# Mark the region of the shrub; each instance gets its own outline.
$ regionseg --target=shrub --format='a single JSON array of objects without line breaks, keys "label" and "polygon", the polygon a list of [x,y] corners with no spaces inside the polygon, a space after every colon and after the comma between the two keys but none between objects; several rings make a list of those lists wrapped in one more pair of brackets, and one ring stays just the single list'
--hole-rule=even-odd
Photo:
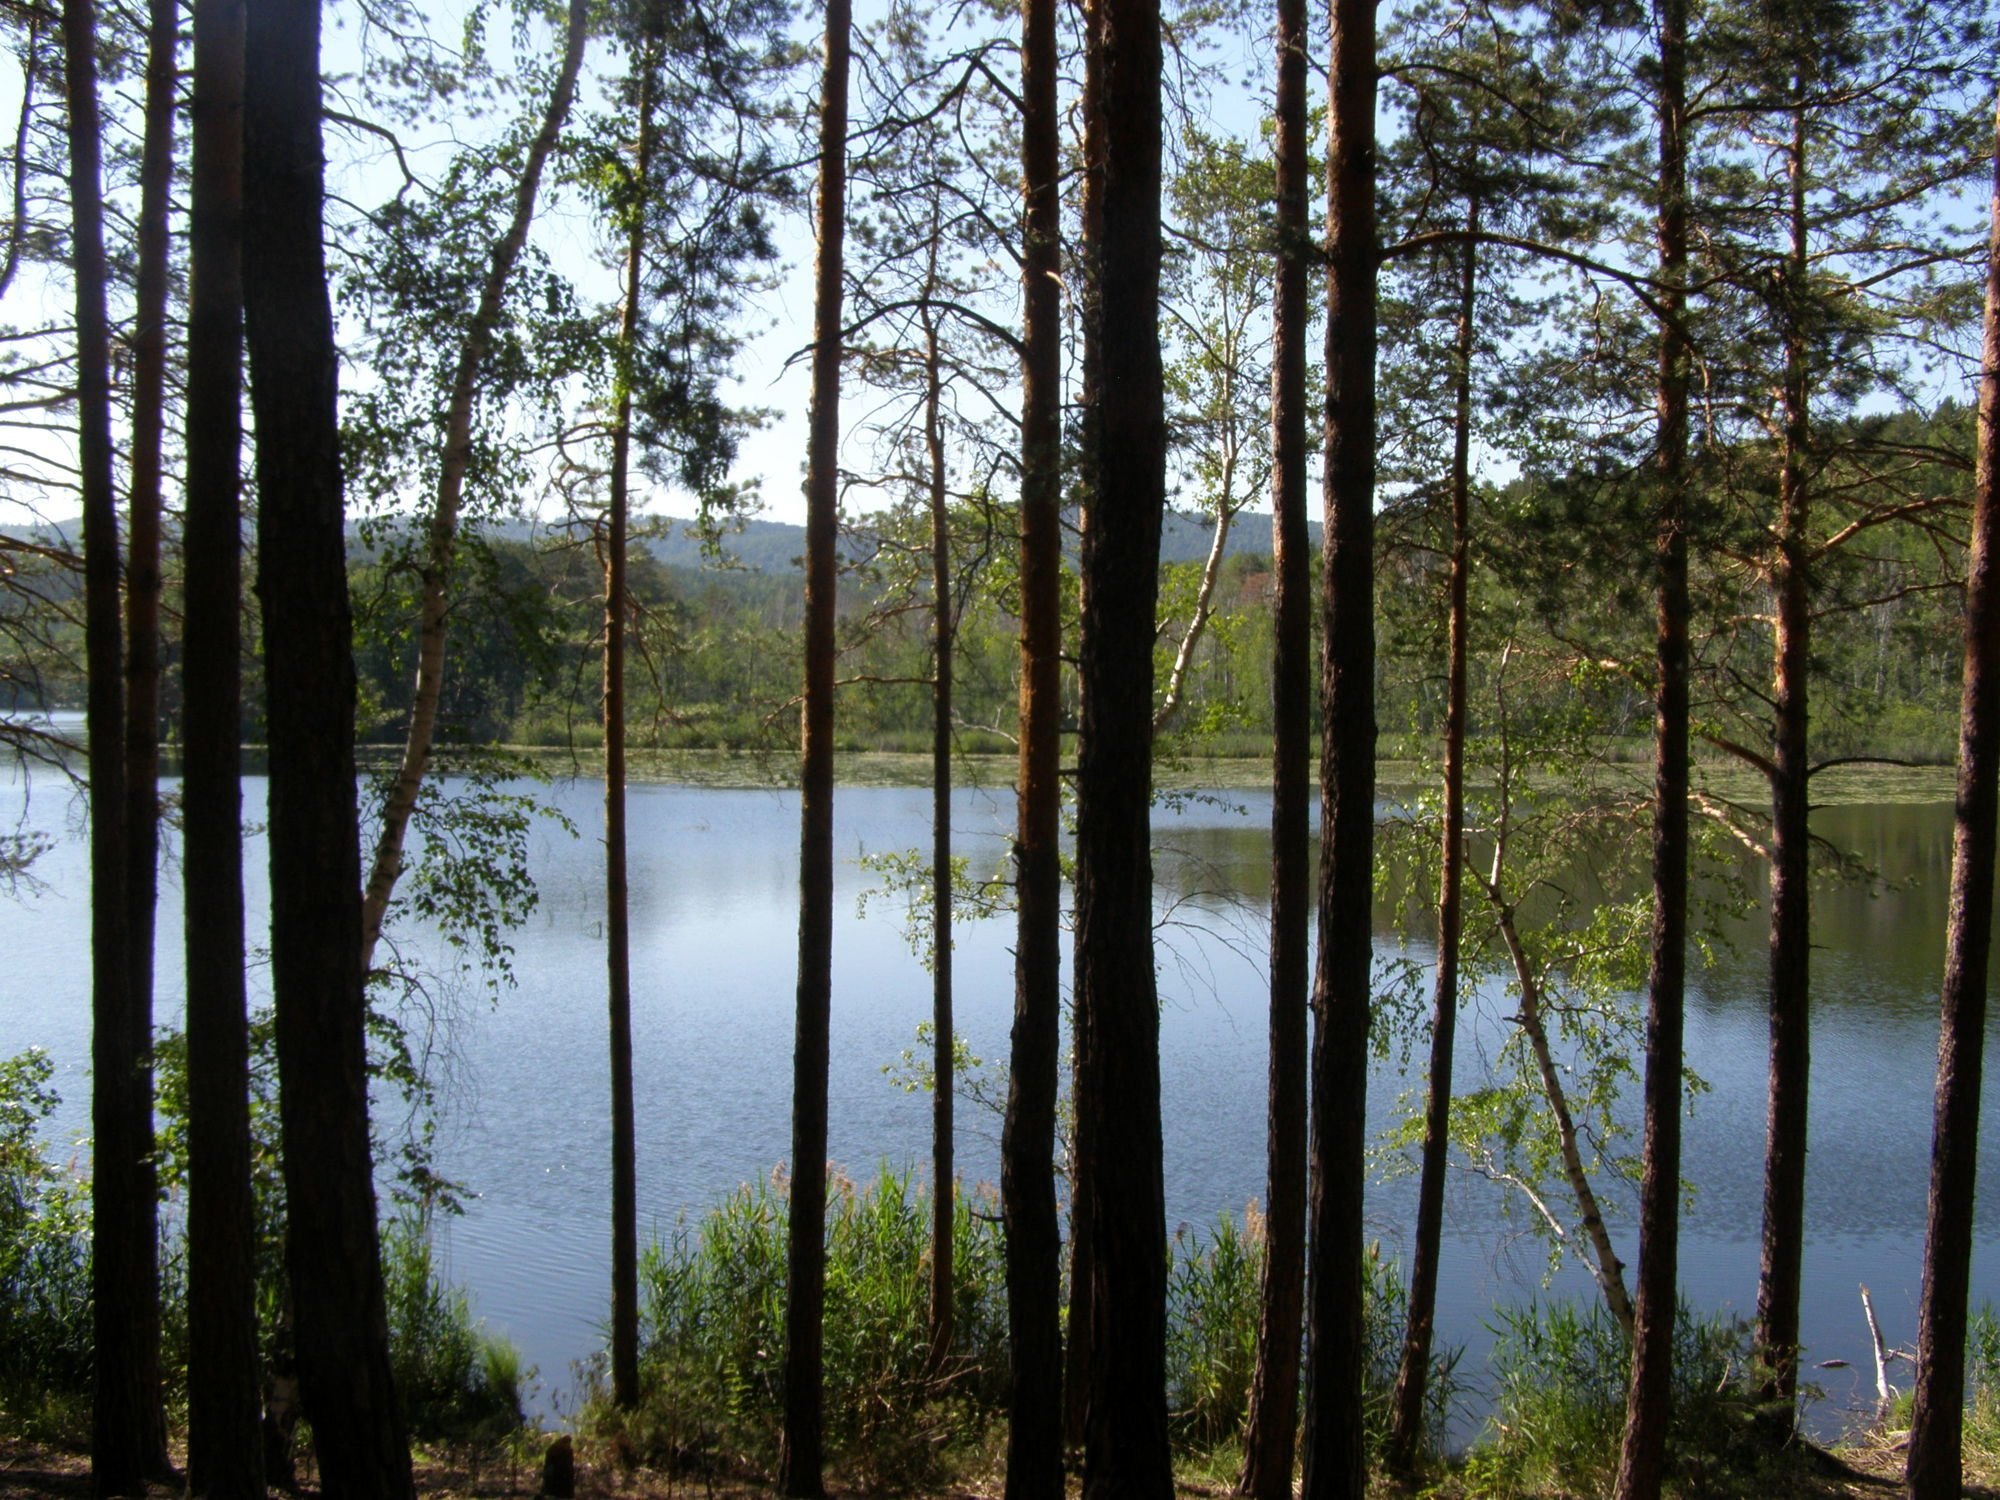
[{"label": "shrub", "polygon": [[88,1401],[93,1370],[89,1188],[47,1159],[36,1132],[60,1100],[48,1083],[54,1068],[40,1048],[0,1061],[0,1425],[20,1432],[70,1429]]}]

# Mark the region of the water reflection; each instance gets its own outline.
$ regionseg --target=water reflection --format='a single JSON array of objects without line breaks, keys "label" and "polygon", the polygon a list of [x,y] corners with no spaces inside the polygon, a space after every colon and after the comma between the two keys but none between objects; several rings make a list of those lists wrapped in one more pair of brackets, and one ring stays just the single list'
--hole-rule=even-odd
[{"label": "water reflection", "polygon": [[[437,991],[440,1054],[454,1058],[442,1165],[479,1195],[447,1235],[447,1265],[558,1391],[571,1361],[599,1343],[607,1275],[607,1098],[596,785],[566,784],[552,794],[585,833],[572,840],[551,822],[537,828],[531,860],[543,903],[515,944],[519,989],[490,1006],[474,991]],[[799,806],[795,793],[635,787],[629,813],[642,1229],[664,1234],[738,1183],[769,1171],[788,1152]],[[1855,1284],[1870,1283],[1891,1341],[1912,1341],[1926,1178],[1935,1014],[1950,846],[1948,805],[1828,808],[1814,829],[1883,877],[1816,886],[1814,1117],[1809,1171],[1806,1336],[1812,1357],[1868,1361]],[[1236,792],[1161,813],[1154,867],[1159,896],[1168,1227],[1205,1225],[1263,1192],[1268,796]],[[929,834],[926,790],[846,788],[839,792],[831,1154],[857,1177],[882,1160],[920,1170],[927,1154],[928,1104],[885,1079],[929,1007],[929,981],[907,948],[890,903],[859,919],[860,854],[924,846]],[[1687,1031],[1691,1065],[1712,1085],[1687,1126],[1687,1172],[1695,1187],[1682,1253],[1688,1295],[1699,1305],[1749,1314],[1755,1286],[1765,1070],[1763,934],[1755,915],[1731,925],[1718,962],[1695,976]],[[0,903],[0,950],[11,955],[0,1016],[0,1054],[43,1044],[59,1061],[66,1133],[85,1126],[88,964],[85,853],[67,793],[13,782],[0,813],[57,834],[32,900]],[[1517,1202],[1468,1174],[1453,1183],[1439,1328],[1478,1368],[1492,1305],[1537,1293],[1546,1261]],[[957,951],[960,1025],[977,1056],[1004,1060],[1012,1011],[1011,923],[999,919],[961,930]],[[1013,818],[1010,794],[962,792],[953,811],[961,846],[980,873],[1001,867]],[[1509,1002],[1496,982],[1469,995],[1457,1067],[1469,1081],[1507,1038]],[[1396,1255],[1412,1216],[1413,1182],[1400,1176],[1370,1186],[1370,1229]],[[1423,900],[1375,912],[1382,955],[1429,960]],[[997,1118],[962,1109],[961,1169],[971,1181],[997,1179]],[[1392,1053],[1371,1078],[1370,1124],[1385,1130],[1418,1080]],[[177,1018],[182,981],[177,923],[162,920],[160,1019]],[[1630,1188],[1606,1189],[1622,1254],[1632,1259]],[[253,924],[268,910],[261,846],[247,861]],[[1982,1255],[1974,1298],[2000,1296],[2000,1264]],[[2000,1200],[1988,1192],[1978,1210],[1981,1240],[1993,1240]],[[1555,1289],[1589,1296],[1585,1278],[1565,1272]],[[246,782],[246,814],[258,818],[263,784]],[[162,902],[178,902],[177,867],[170,861]],[[421,957],[434,940],[408,932],[405,951]]]}]

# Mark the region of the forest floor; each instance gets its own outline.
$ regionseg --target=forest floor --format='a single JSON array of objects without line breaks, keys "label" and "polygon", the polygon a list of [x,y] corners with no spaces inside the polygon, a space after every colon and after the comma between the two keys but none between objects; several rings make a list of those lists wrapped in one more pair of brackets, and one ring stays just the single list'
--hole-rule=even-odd
[{"label": "forest floor", "polygon": [[[1791,1475],[1781,1489],[1796,1500],[1887,1500],[1901,1493],[1903,1453],[1899,1446],[1860,1444],[1827,1454],[1815,1473]],[[766,1500],[777,1492],[764,1486],[596,1464],[583,1457],[576,1465],[576,1495],[583,1500]],[[87,1456],[78,1450],[0,1436],[0,1500],[52,1497],[87,1500],[91,1493]],[[417,1463],[417,1492],[425,1500],[467,1500],[540,1494],[540,1461],[491,1460],[475,1465],[431,1454]],[[1482,1491],[1467,1486],[1462,1478],[1447,1475],[1414,1487],[1397,1487],[1383,1481],[1370,1488],[1382,1500],[1479,1500]],[[998,1474],[937,1492],[936,1500],[975,1500],[1001,1494]],[[1711,1500],[1726,1500],[1739,1492],[1745,1500],[1772,1500],[1776,1493],[1768,1477],[1737,1491],[1727,1486],[1704,1486],[1699,1493]],[[1184,1500],[1224,1500],[1230,1493],[1227,1483],[1186,1478],[1175,1488]],[[1972,1500],[2000,1500],[2000,1487],[1968,1482],[1964,1494]],[[147,1493],[155,1500],[180,1500],[179,1486],[153,1485]],[[310,1482],[291,1493],[303,1500],[319,1494]],[[830,1496],[862,1493],[830,1484]],[[1573,1500],[1551,1491],[1535,1500]]]}]

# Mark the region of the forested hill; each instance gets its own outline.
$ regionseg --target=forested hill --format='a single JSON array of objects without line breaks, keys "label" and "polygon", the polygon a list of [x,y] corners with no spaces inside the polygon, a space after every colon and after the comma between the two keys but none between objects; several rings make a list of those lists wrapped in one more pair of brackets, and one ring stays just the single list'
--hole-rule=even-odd
[{"label": "forested hill", "polygon": [[[654,560],[669,568],[711,568],[717,565],[765,573],[799,572],[805,544],[803,525],[753,518],[725,524],[709,539],[694,521],[666,517],[642,536]],[[1208,556],[1213,536],[1213,520],[1200,514],[1169,510],[1162,523],[1161,560],[1169,564],[1200,562]],[[1253,513],[1238,516],[1225,545],[1225,555],[1268,554],[1270,547],[1269,515]],[[873,549],[877,531],[873,517],[861,517],[841,540],[841,553],[850,561],[862,561]],[[495,535],[512,541],[530,541],[547,528],[526,521],[508,521],[491,528]],[[1074,510],[1066,518],[1067,551],[1073,564],[1078,541]],[[1322,530],[1316,521],[1309,528],[1316,549]]]}]

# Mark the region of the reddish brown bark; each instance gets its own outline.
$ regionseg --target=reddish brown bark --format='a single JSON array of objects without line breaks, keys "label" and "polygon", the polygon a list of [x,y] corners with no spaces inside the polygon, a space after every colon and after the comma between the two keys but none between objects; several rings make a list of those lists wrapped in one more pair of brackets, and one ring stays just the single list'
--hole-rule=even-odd
[{"label": "reddish brown bark", "polygon": [[1172,1493],[1165,1396],[1165,1243],[1157,1000],[1153,970],[1150,835],[1152,652],[1165,481],[1164,391],[1159,343],[1160,197],[1161,193],[1160,14],[1157,0],[1099,0],[1090,13],[1103,134],[1101,235],[1095,244],[1097,293],[1094,314],[1103,371],[1082,559],[1081,714],[1078,739],[1076,872],[1077,1150],[1086,1185],[1082,1205],[1093,1246],[1083,1489],[1089,1500],[1163,1500]]},{"label": "reddish brown bark", "polygon": [[1302,1483],[1307,1500],[1360,1499],[1367,1470],[1363,1421],[1362,1204],[1372,945],[1371,924],[1375,749],[1373,571],[1376,309],[1375,157],[1376,15],[1373,0],[1334,0],[1328,160],[1330,271],[1325,356],[1327,374],[1321,677],[1322,811],[1312,1062],[1306,1388]]},{"label": "reddish brown bark", "polygon": [[240,767],[242,282],[241,275],[243,0],[200,0],[195,9],[186,446],[183,774],[188,1100],[188,1490],[209,1500],[254,1500],[263,1493],[260,1369],[255,1310],[254,1210],[251,1171]]},{"label": "reddish brown bark", "polygon": [[[162,455],[165,412],[170,195],[177,82],[178,5],[172,0],[149,0],[147,26],[146,91],[141,155],[134,321],[130,341],[133,363],[126,587],[126,888],[129,960],[128,1001],[136,1075],[133,1090],[136,1195],[140,1218],[131,1255],[139,1279],[137,1335],[150,1389],[158,1387],[160,1358],[157,1180],[153,1151],[151,1048],[159,845],[159,765]],[[164,1404],[155,1396],[144,1415],[147,1468],[152,1477],[170,1481],[177,1477],[168,1454]]]},{"label": "reddish brown bark", "polygon": [[355,684],[347,587],[336,385],[337,358],[324,258],[319,7],[315,0],[261,0],[247,11],[244,112],[244,302],[257,446],[259,552],[268,702],[271,952],[287,1211],[287,1253],[301,1394],[327,1500],[407,1500],[414,1494],[408,1450],[391,1378],[369,1138],[354,731]]},{"label": "reddish brown bark", "polygon": [[[1102,256],[1106,124],[1103,101],[1104,50],[1093,12],[1086,4],[1084,28],[1084,83],[1080,103],[1083,143],[1080,198],[1081,250],[1078,274],[1082,332],[1079,427],[1081,443],[1079,530],[1087,538],[1091,518],[1088,498],[1098,481],[1096,462],[1102,447],[1100,402],[1104,383],[1104,351],[1098,307]],[[1063,1421],[1065,1442],[1074,1448],[1084,1445],[1093,1329],[1094,1229],[1086,1209],[1092,1190],[1093,1163],[1083,1148],[1083,1123],[1074,1124],[1070,1166],[1069,1304],[1064,1355]],[[1080,1039],[1085,1027],[1084,994],[1073,994],[1072,1097],[1074,1101],[1081,1065]],[[1086,572],[1078,578],[1079,609],[1087,608],[1090,580]]]},{"label": "reddish brown bark", "polygon": [[614,1403],[629,1410],[639,1399],[639,1338],[636,1155],[626,823],[626,702],[627,560],[633,368],[639,327],[645,257],[645,221],[651,166],[656,58],[650,37],[636,50],[638,135],[627,234],[624,299],[619,328],[617,384],[604,556],[605,591],[602,699],[605,760],[605,854],[607,987],[612,1119],[612,1298],[611,1359]]},{"label": "reddish brown bark", "polygon": [[784,1416],[779,1484],[785,1496],[814,1497],[823,1493],[823,1388],[824,1243],[833,888],[832,825],[837,501],[850,2],[828,0],[820,120],[819,206],[811,412],[806,481],[805,674],[802,721],[800,915],[789,1220]]},{"label": "reddish brown bark", "polygon": [[1760,1272],[1756,1310],[1757,1349],[1762,1368],[1759,1393],[1774,1437],[1784,1440],[1793,1429],[1797,1392],[1810,1066],[1810,920],[1808,698],[1811,628],[1806,450],[1810,435],[1806,341],[1801,324],[1809,270],[1805,190],[1805,111],[1797,110],[1788,160],[1790,247],[1783,292],[1785,358],[1778,523],[1772,580],[1775,619],[1769,958],[1769,1085]]},{"label": "reddish brown bark", "polygon": [[1658,354],[1656,482],[1658,501],[1655,557],[1657,634],[1656,760],[1652,869],[1654,912],[1649,964],[1637,1292],[1626,1422],[1615,1486],[1617,1500],[1655,1500],[1661,1490],[1671,1409],[1672,1337],[1676,1308],[1687,895],[1689,756],[1689,671],[1686,479],[1689,350],[1678,320],[1688,256],[1686,160],[1686,0],[1661,0],[1659,11],[1659,298],[1664,314]]},{"label": "reddish brown bark", "polygon": [[1965,1390],[1964,1364],[1987,987],[1995,880],[1996,811],[2000,809],[2000,539],[2000,505],[1994,490],[2000,479],[2000,111],[1996,111],[1995,161],[1981,355],[1975,512],[1967,579],[1959,765],[1931,1167],[1913,1411],[1906,1474],[1911,1500],[1940,1500],[1960,1494]]},{"label": "reddish brown bark", "polygon": [[933,314],[925,309],[925,435],[931,528],[933,615],[932,743],[933,1121],[930,1327],[932,1368],[940,1371],[949,1355],[954,1331],[953,1035],[951,757],[954,632],[946,462],[941,421],[941,369],[938,337]]},{"label": "reddish brown bark", "polygon": [[93,0],[65,0],[62,10],[77,336],[78,449],[84,537],[91,880],[94,1373],[91,1448],[93,1485],[100,1496],[140,1493],[150,1464],[149,1414],[158,1403],[157,1374],[147,1363],[149,1310],[141,1240],[152,1209],[142,1202],[152,1100],[142,1074],[131,1000],[127,882],[125,743],[118,547],[110,424],[110,388],[95,19]]},{"label": "reddish brown bark", "polygon": [[1273,775],[1266,1228],[1255,1368],[1243,1441],[1244,1465],[1238,1490],[1259,1500],[1290,1500],[1296,1447],[1305,1250],[1310,873],[1309,821],[1311,660],[1306,408],[1307,290],[1312,261],[1307,224],[1307,29],[1305,0],[1280,0],[1277,15],[1276,169],[1279,251],[1274,277],[1272,408],[1274,621],[1273,628]]},{"label": "reddish brown bark", "polygon": [[1023,0],[1022,74],[1024,207],[1019,742],[1015,867],[1017,904],[1015,995],[1007,1107],[1001,1147],[1011,1355],[1006,1500],[1059,1500],[1063,1493],[1059,1236],[1052,1167],[1058,1086],[1060,1010],[1061,873],[1059,860],[1061,691],[1061,354],[1060,217],[1055,0]]}]

